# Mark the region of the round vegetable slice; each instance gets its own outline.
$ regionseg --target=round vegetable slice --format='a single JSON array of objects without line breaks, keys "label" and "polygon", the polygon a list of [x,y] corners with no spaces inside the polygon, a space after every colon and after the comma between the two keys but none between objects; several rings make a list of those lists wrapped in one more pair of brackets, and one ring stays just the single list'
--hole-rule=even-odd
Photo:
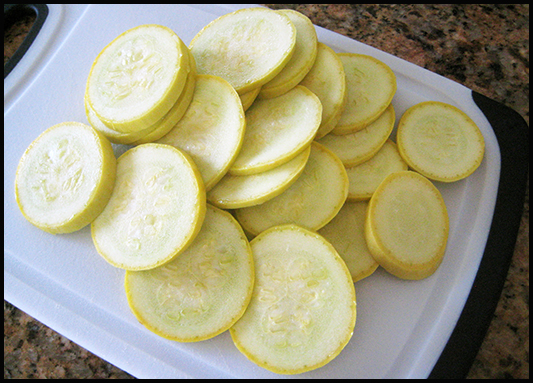
[{"label": "round vegetable slice", "polygon": [[344,109],[347,97],[345,76],[342,63],[337,54],[331,48],[324,44],[319,42],[317,46],[318,49],[316,58],[312,68],[304,78],[300,84],[306,87],[316,94],[322,103],[323,109],[321,124],[316,136],[316,138],[321,138],[331,131],[335,126],[339,120]]},{"label": "round vegetable slice", "polygon": [[420,103],[413,106],[406,111],[399,122],[397,136],[397,142],[400,153],[410,167],[427,177],[433,180],[444,182],[452,182],[465,178],[474,172],[479,166],[483,158],[485,146],[484,139],[477,125],[461,110],[451,105],[440,102],[429,101]]},{"label": "round vegetable slice", "polygon": [[320,124],[322,106],[317,96],[303,86],[297,86],[281,96],[265,100],[256,100],[246,113],[246,130],[243,145],[229,172],[233,175],[247,175],[259,173],[276,167],[287,162],[303,151],[312,141]]},{"label": "round vegetable slice", "polygon": [[309,157],[311,146],[307,146],[309,147],[292,160],[273,169],[264,172],[246,176],[233,176],[227,173],[216,186],[207,193],[207,200],[221,208],[230,209],[241,208],[260,204],[280,194],[293,184],[302,173]]},{"label": "round vegetable slice", "polygon": [[230,328],[243,314],[251,298],[255,276],[251,248],[241,227],[229,213],[207,205],[206,216],[201,230],[190,246],[177,258],[155,269],[142,271],[126,271],[125,288],[129,306],[139,321],[150,330],[165,338],[182,342],[193,342],[211,338]]},{"label": "round vegetable slice", "polygon": [[25,151],[18,165],[15,180],[15,194],[17,203],[24,217],[31,223],[41,229],[53,234],[68,233],[78,230],[90,223],[102,212],[110,197],[114,186],[116,170],[116,161],[111,145],[107,139],[89,126],[76,122],[65,122],[50,127],[35,139]]},{"label": "round vegetable slice", "polygon": [[318,230],[329,222],[340,210],[346,199],[348,191],[348,178],[344,167],[339,159],[330,150],[313,141],[310,155],[303,172],[293,185],[278,196],[259,205],[239,209],[235,210],[237,219],[248,233],[256,235],[270,227],[283,224],[294,223],[312,230]]},{"label": "round vegetable slice", "polygon": [[365,200],[360,202],[346,202],[338,213],[328,224],[317,232],[326,238],[335,248],[346,264],[351,274],[353,281],[356,282],[367,277],[373,273],[379,265],[374,259],[367,246],[364,234],[364,225],[368,203]]},{"label": "round vegetable slice", "polygon": [[239,96],[229,83],[220,77],[208,75],[196,75],[196,86],[192,100],[185,114],[170,132],[156,142],[174,146],[188,153],[193,159],[203,177],[206,190],[210,190],[226,173],[236,157],[241,147],[245,133],[245,120],[244,113]]},{"label": "round vegetable slice", "polygon": [[397,89],[396,78],[393,72],[387,65],[371,56],[351,53],[339,53],[338,55],[343,65],[346,77],[347,95],[347,103],[336,127],[331,131],[335,134],[348,134],[363,129],[378,118],[390,104]]},{"label": "round vegetable slice", "polygon": [[191,158],[185,153],[168,145],[151,143],[140,145],[127,151],[118,159],[116,185],[105,209],[91,224],[93,242],[101,256],[114,266],[129,270],[146,270],[164,264],[187,248],[200,230],[205,214],[205,190],[200,174]]},{"label": "round vegetable slice", "polygon": [[369,203],[365,225],[365,236],[368,247],[376,261],[390,273],[404,279],[422,279],[432,275],[441,263],[445,251],[449,229],[449,219],[444,201],[438,189],[426,178],[418,173],[411,171],[402,171],[388,175],[379,186],[373,195]]},{"label": "round vegetable slice", "polygon": [[270,98],[279,96],[296,86],[305,76],[309,71],[313,65],[317,54],[317,35],[314,26],[308,17],[299,12],[289,9],[276,11],[287,16],[295,26],[297,32],[296,37],[296,42],[293,55],[287,64],[277,76],[263,86],[259,94],[259,98]]},{"label": "round vegetable slice", "polygon": [[288,17],[280,13],[264,8],[246,8],[224,15],[216,19],[203,28],[192,40],[189,47],[196,60],[199,74],[209,74],[219,76],[227,80],[236,90],[239,94],[243,94],[263,85],[276,76],[283,68],[292,56],[296,40],[296,29]]},{"label": "round vegetable slice", "polygon": [[243,316],[230,330],[233,341],[239,350],[252,361],[265,369],[282,374],[295,374],[319,368],[334,359],[348,343],[352,335],[356,320],[356,301],[354,285],[346,265],[330,243],[319,235],[295,225],[285,225],[272,228],[262,233],[251,242],[255,265],[255,285],[252,299]]},{"label": "round vegetable slice", "polygon": [[323,137],[317,141],[333,151],[341,160],[346,167],[352,167],[360,164],[368,160],[374,156],[388,139],[394,127],[395,119],[395,112],[392,103],[378,119],[366,127],[356,132],[344,135],[335,135],[331,133]]},{"label": "round vegetable slice", "polygon": [[185,87],[176,103],[164,117],[156,123],[145,129],[136,132],[126,133],[119,132],[108,127],[100,120],[90,105],[85,95],[85,108],[87,118],[92,127],[107,137],[111,142],[119,144],[132,144],[134,145],[147,142],[159,138],[168,132],[179,120],[185,112],[189,104],[193,94],[195,86],[195,73],[190,71]]},{"label": "round vegetable slice", "polygon": [[348,200],[353,201],[367,200],[371,198],[374,192],[383,180],[390,174],[395,172],[408,170],[408,166],[399,154],[396,144],[389,139],[375,155],[369,160],[354,167],[346,168],[349,180],[349,185]]},{"label": "round vegetable slice", "polygon": [[166,27],[153,24],[148,24],[133,28],[121,34],[103,49],[93,63],[87,82],[87,93],[89,102],[96,115],[109,127],[120,132],[127,133],[145,129],[160,120],[176,102],[184,87],[190,69],[188,48],[173,31]]}]

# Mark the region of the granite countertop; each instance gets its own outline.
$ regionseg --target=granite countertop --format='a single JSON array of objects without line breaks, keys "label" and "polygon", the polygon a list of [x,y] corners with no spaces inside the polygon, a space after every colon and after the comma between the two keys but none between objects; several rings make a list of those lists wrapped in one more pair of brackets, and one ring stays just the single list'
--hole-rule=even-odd
[{"label": "granite countertop", "polygon": [[[336,4],[329,5],[265,4],[274,9],[293,8],[307,15],[313,23],[387,52],[444,76],[514,109],[529,123],[529,5],[418,5],[358,5]],[[529,378],[529,181],[520,228],[506,282],[487,334],[467,378]],[[4,300],[4,378],[125,378],[131,376],[92,354],[34,319]],[[4,35],[4,63],[14,52],[13,47],[23,38],[33,20],[26,18]]]}]

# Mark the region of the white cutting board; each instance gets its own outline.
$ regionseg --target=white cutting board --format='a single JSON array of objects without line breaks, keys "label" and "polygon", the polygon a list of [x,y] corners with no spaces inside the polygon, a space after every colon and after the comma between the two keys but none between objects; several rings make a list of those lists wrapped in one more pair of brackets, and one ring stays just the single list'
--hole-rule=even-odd
[{"label": "white cutting board", "polygon": [[[163,339],[145,329],[130,312],[123,289],[124,272],[109,265],[97,253],[91,241],[89,226],[73,234],[53,236],[35,228],[23,218],[14,200],[14,181],[16,166],[26,147],[45,129],[60,122],[73,120],[87,123],[83,106],[85,82],[92,62],[103,47],[122,32],[139,24],[156,23],[171,27],[187,45],[198,31],[216,17],[248,5],[95,5],[50,5],[49,14],[40,33],[26,54],[4,81],[4,298],[37,319],[87,349],[137,377],[150,378],[192,377],[203,378],[223,377],[254,378],[282,377],[261,368],[246,359],[234,346],[227,332],[209,340],[197,343],[179,343]],[[322,368],[293,377],[318,378],[422,378],[428,376],[452,332],[469,292],[483,254],[493,213],[500,170],[500,154],[496,138],[489,123],[474,103],[469,89],[417,66],[333,32],[317,27],[319,40],[337,51],[370,54],[388,64],[397,75],[398,89],[393,101],[398,118],[411,105],[428,100],[448,102],[462,109],[479,125],[486,142],[485,158],[474,174],[464,180],[450,184],[436,183],[444,198],[450,215],[450,237],[443,263],[434,275],[421,281],[403,281],[379,269],[370,277],[356,283],[358,312],[354,336],[338,357]],[[126,148],[115,146],[117,155]]]}]

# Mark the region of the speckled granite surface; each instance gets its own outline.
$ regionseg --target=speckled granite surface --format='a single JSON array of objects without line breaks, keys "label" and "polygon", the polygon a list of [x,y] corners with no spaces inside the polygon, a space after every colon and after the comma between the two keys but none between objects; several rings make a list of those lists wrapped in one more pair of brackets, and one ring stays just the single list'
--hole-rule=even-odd
[{"label": "speckled granite surface", "polygon": [[[529,123],[529,5],[299,5],[293,4],[277,5],[267,4],[273,8],[293,8],[307,15],[316,24],[392,54],[458,82],[517,111]],[[499,303],[485,339],[469,373],[468,378],[529,378],[529,190],[528,186],[521,224],[511,265]],[[130,376],[53,331],[8,303],[4,301],[4,378],[125,378]],[[13,52],[8,49],[14,45],[27,21],[10,37],[4,40],[4,62]]]}]

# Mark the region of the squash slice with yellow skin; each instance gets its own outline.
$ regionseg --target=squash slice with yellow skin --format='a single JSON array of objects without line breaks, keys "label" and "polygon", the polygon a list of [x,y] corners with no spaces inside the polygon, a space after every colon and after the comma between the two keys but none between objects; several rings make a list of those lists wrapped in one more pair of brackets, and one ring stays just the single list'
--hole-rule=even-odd
[{"label": "squash slice with yellow skin", "polygon": [[231,336],[238,349],[257,365],[279,374],[298,374],[318,368],[333,360],[342,350],[351,338],[356,320],[356,301],[354,285],[346,265],[330,243],[321,236],[295,225],[275,226],[261,234],[250,242],[254,258],[256,276],[252,300],[241,319],[230,329]]},{"label": "squash slice with yellow skin", "polygon": [[87,96],[90,106],[101,121],[111,129],[124,133],[129,133],[143,130],[159,121],[175,104],[185,85],[190,68],[188,48],[173,31],[166,27],[154,24],[147,24],[130,29],[117,37],[102,50],[93,63],[87,82]]},{"label": "squash slice with yellow skin", "polygon": [[338,55],[343,64],[344,70],[346,76],[347,94],[347,101],[343,112],[335,128],[332,130],[333,134],[341,135],[355,132],[364,128],[377,119],[385,110],[390,104],[397,88],[396,77],[392,70],[384,63],[371,56],[351,53],[339,53]]},{"label": "squash slice with yellow skin", "polygon": [[91,224],[92,239],[99,254],[113,266],[129,270],[145,270],[157,267],[169,261],[187,248],[199,232],[204,219],[206,206],[205,190],[201,176],[192,159],[185,153],[168,145],[151,143],[137,146],[125,152],[117,161],[117,170],[116,185],[105,209]]},{"label": "squash slice with yellow skin", "polygon": [[242,316],[251,298],[254,282],[254,265],[250,246],[240,226],[229,213],[207,204],[206,216],[201,230],[188,249],[173,260],[155,269],[144,271],[126,271],[125,288],[129,306],[139,321],[150,330],[165,338],[181,342],[195,342],[211,338],[227,330]]},{"label": "squash slice with yellow skin", "polygon": [[244,94],[263,85],[275,77],[284,67],[293,55],[296,39],[296,29],[288,17],[275,11],[264,8],[246,8],[224,15],[216,19],[203,28],[192,40],[189,47],[195,58],[198,68],[198,73],[220,76],[229,82],[239,94]]},{"label": "squash slice with yellow skin", "polygon": [[339,211],[347,198],[348,190],[348,178],[342,162],[328,149],[313,141],[310,155],[302,174],[289,188],[279,195],[259,205],[237,209],[235,211],[236,217],[246,231],[252,235],[256,235],[272,226],[293,223],[311,230],[318,230],[329,222]]},{"label": "squash slice with yellow skin", "polygon": [[375,260],[390,273],[402,279],[422,279],[428,277],[434,273],[440,264],[445,252],[449,230],[449,219],[444,201],[438,189],[425,177],[413,171],[402,171],[391,174],[382,181],[370,200],[365,223],[365,236],[368,247]]},{"label": "squash slice with yellow skin", "polygon": [[477,125],[461,110],[449,104],[438,102],[431,101],[419,103],[413,106],[406,111],[400,120],[396,139],[400,153],[410,167],[430,179],[443,182],[453,182],[467,177],[475,171],[481,163],[484,155],[485,146],[484,139]]},{"label": "squash slice with yellow skin", "polygon": [[110,143],[105,137],[87,125],[76,122],[65,122],[50,127],[31,143],[23,155],[17,168],[15,180],[15,194],[17,203],[25,218],[34,225],[45,231],[55,234],[60,233],[69,233],[80,229],[90,223],[102,212],[110,198],[114,186],[116,170],[116,160]]}]

